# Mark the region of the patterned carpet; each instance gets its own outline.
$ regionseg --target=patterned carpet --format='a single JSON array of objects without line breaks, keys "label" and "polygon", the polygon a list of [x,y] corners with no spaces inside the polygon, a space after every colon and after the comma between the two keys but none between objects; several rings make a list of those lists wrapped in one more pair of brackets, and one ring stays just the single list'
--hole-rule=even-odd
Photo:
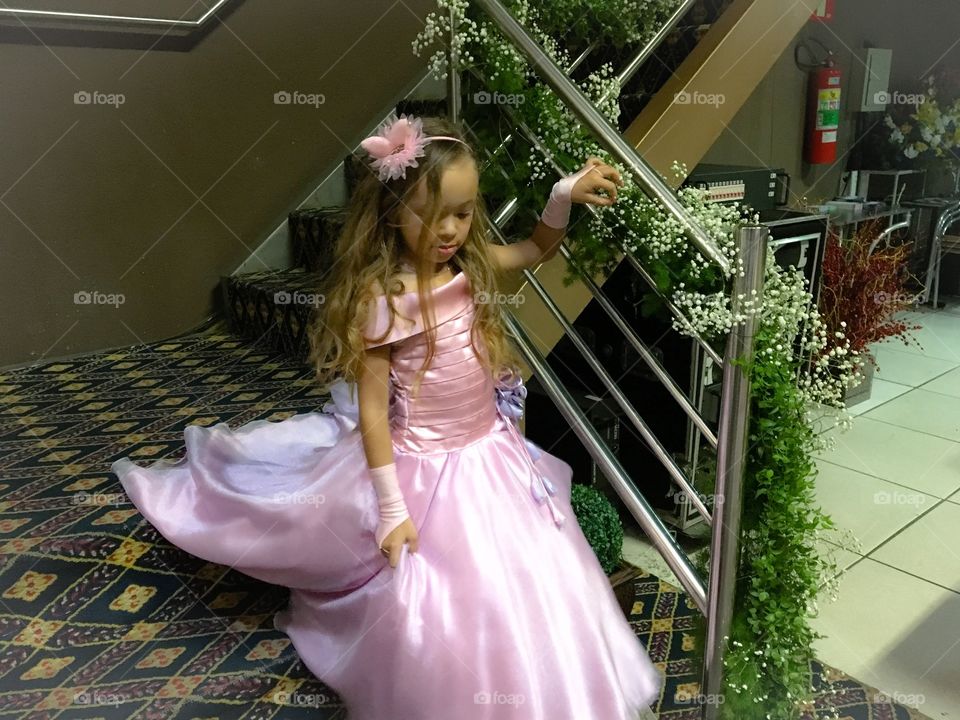
[{"label": "patterned carpet", "polygon": [[[319,409],[323,401],[308,370],[275,353],[227,335],[192,335],[165,342],[37,365],[0,374],[0,720],[104,719],[249,720],[347,719],[338,695],[310,675],[284,636],[272,628],[272,615],[286,604],[286,591],[182,553],[159,536],[129,503],[108,466],[124,454],[141,463],[183,454],[183,430],[189,423],[239,425],[254,419],[275,419]],[[649,574],[637,581],[631,623],[668,680],[656,708],[661,718],[692,720],[700,714],[682,698],[699,692],[689,633],[697,611],[685,594]],[[923,718],[900,707],[867,703],[874,691],[834,670],[813,665],[814,684],[821,689],[817,718],[834,702],[841,718],[864,720]]]}]

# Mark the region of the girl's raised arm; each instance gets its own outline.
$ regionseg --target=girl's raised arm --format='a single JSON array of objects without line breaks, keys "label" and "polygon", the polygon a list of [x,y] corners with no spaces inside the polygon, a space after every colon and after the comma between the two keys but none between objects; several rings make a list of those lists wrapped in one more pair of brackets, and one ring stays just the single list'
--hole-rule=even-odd
[{"label": "girl's raised arm", "polygon": [[[559,180],[555,185],[531,237],[525,240],[508,245],[491,243],[490,250],[500,271],[507,271],[529,268],[551,259],[556,253],[567,228],[572,203],[590,204],[608,206],[616,202],[617,186],[623,184],[619,172],[595,156],[591,156],[580,170]],[[598,195],[600,191],[606,192],[606,196]]]},{"label": "girl's raised arm", "polygon": [[493,258],[499,269],[504,272],[533,267],[552,258],[558,250],[560,241],[565,235],[566,228],[556,229],[547,225],[541,220],[537,224],[531,237],[521,241],[507,245],[496,243],[491,243],[489,248]]}]

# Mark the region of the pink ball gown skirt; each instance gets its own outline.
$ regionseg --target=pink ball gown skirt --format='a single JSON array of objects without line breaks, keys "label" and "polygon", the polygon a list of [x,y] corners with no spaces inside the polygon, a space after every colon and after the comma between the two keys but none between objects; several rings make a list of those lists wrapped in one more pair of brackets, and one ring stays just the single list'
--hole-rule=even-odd
[{"label": "pink ball gown skirt", "polygon": [[[232,430],[226,423],[185,428],[186,456],[176,464],[161,461],[144,468],[123,457],[112,465],[133,503],[167,540],[193,555],[291,589],[290,605],[275,617],[276,627],[288,635],[307,668],[344,698],[351,720],[635,720],[657,697],[663,680],[620,610],[608,580],[570,509],[571,467],[525,439],[514,424],[524,388],[499,384],[481,365],[469,342],[474,301],[464,272],[434,290],[436,354],[416,396],[411,395],[413,379],[427,351],[415,292],[400,295],[394,305],[412,324],[400,320],[385,339],[391,347],[391,432],[401,489],[419,535],[419,552],[403,551],[397,568],[391,568],[376,546],[377,504],[358,429],[354,387],[339,381],[322,411],[295,415],[281,421],[254,421]],[[378,339],[388,327],[387,299],[381,297],[364,337]]]}]

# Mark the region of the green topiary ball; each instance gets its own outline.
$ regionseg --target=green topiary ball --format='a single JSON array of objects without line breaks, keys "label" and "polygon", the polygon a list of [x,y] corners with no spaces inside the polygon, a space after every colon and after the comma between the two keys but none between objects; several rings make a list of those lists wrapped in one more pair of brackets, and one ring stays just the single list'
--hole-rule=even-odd
[{"label": "green topiary ball", "polygon": [[590,486],[574,483],[571,488],[571,504],[579,525],[597,557],[605,573],[609,575],[619,569],[622,559],[623,527],[616,509],[602,493]]}]

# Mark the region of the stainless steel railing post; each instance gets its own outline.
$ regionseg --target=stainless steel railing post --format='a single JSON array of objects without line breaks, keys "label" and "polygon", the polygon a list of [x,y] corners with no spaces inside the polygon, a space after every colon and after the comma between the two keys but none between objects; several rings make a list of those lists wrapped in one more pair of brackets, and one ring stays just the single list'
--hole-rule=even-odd
[{"label": "stainless steel railing post", "polygon": [[[746,468],[750,411],[750,383],[746,369],[733,361],[737,359],[751,363],[754,356],[754,341],[759,322],[758,314],[748,313],[744,322],[734,324],[728,337],[724,361],[718,436],[717,468],[708,588],[707,628],[702,685],[706,698],[704,719],[712,720],[718,717],[719,707],[717,700],[723,687],[723,659],[732,620],[740,552],[740,527],[742,503],[742,489]],[[737,238],[739,255],[742,261],[742,274],[734,274],[731,307],[735,316],[743,312],[746,302],[760,303],[762,295],[769,230],[760,224],[740,227]]]}]

